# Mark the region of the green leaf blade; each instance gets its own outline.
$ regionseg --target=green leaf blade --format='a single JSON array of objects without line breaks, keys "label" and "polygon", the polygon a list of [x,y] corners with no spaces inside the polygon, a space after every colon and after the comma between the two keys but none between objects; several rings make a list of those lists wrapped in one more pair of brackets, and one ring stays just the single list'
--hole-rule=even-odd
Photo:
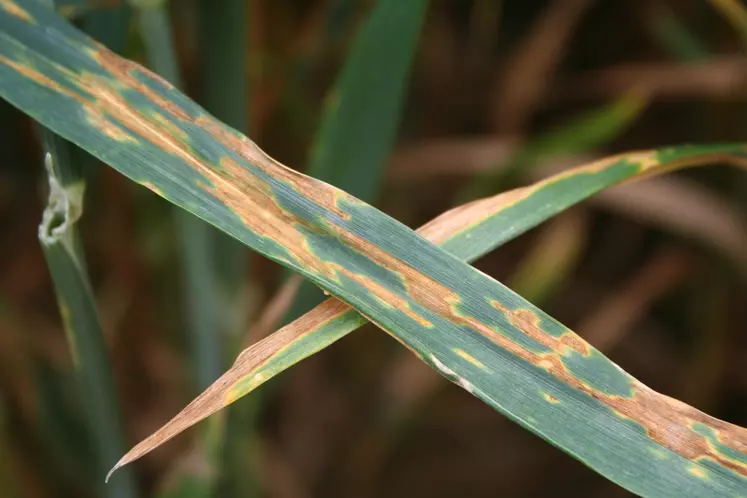
[{"label": "green leaf blade", "polygon": [[413,0],[406,2],[395,0],[379,0],[365,23],[356,37],[336,85],[327,97],[324,112],[307,171],[309,175],[330,183],[364,201],[371,202],[378,192],[384,165],[394,142],[406,93],[407,85],[420,31],[428,6],[428,0]]}]

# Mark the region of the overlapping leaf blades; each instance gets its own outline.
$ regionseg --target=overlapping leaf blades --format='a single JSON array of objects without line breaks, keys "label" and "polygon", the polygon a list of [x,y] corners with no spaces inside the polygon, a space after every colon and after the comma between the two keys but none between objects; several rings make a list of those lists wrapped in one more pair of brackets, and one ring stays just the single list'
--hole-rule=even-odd
[{"label": "overlapping leaf blades", "polygon": [[[452,254],[467,261],[473,260],[574,204],[606,188],[627,180],[636,180],[676,169],[719,162],[747,168],[747,147],[739,144],[709,147],[681,147],[676,150],[647,151],[612,157],[556,175],[533,185],[470,203],[445,213],[419,229],[419,233],[432,242],[452,250]],[[364,317],[337,299],[331,298],[298,319],[243,351],[234,364],[221,378],[160,429],[129,452],[125,461],[137,459],[187,428],[245,395],[291,366],[321,350],[368,322]],[[575,178],[587,176],[591,169],[597,173],[585,183],[576,183]],[[475,230],[483,234],[479,245],[472,242]]]},{"label": "overlapping leaf blades", "polygon": [[[298,271],[346,302],[397,338],[444,375],[526,427],[564,449],[614,481],[640,494],[670,496],[735,495],[747,493],[747,431],[717,420],[643,386],[570,331],[498,283],[421,238],[397,222],[339,190],[288,170],[262,153],[252,142],[214,120],[191,101],[140,67],[116,57],[31,1],[20,3],[2,0],[0,16],[0,94],[40,122],[93,153],[132,179],[198,215],[262,253]],[[581,179],[589,179],[610,170],[589,170]],[[480,231],[475,231],[471,243],[482,244]],[[625,162],[622,168],[640,167]]]}]

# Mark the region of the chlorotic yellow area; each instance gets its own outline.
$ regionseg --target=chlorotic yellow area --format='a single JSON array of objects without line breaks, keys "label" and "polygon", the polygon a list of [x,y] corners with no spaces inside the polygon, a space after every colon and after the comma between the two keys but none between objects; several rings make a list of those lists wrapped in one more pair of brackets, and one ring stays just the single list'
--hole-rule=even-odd
[{"label": "chlorotic yellow area", "polygon": [[26,22],[34,22],[32,16],[17,4],[11,0],[0,0],[0,8],[6,11],[12,15]]},{"label": "chlorotic yellow area", "polygon": [[700,479],[704,480],[708,480],[710,479],[708,471],[697,465],[693,465],[688,468],[688,473]]},{"label": "chlorotic yellow area", "polygon": [[461,349],[454,349],[453,352],[466,361],[473,365],[482,370],[488,370],[486,366],[481,362],[463,350]]},{"label": "chlorotic yellow area", "polygon": [[162,197],[165,197],[162,191],[157,187],[151,183],[146,181],[144,182],[139,182],[140,184],[156,194]]},{"label": "chlorotic yellow area", "polygon": [[557,398],[547,393],[542,392],[542,396],[548,403],[555,404],[559,404],[560,400]]},{"label": "chlorotic yellow area", "polygon": [[[260,372],[253,375],[248,383],[244,384],[242,382],[241,388],[237,388],[236,385],[232,388],[228,390],[224,398],[224,407],[234,402],[263,383],[266,379],[265,374]],[[240,379],[240,382],[245,379]]]},{"label": "chlorotic yellow area", "polygon": [[655,458],[659,460],[663,460],[667,459],[668,456],[666,451],[660,448],[651,447],[647,449],[649,450],[649,451]]},{"label": "chlorotic yellow area", "polygon": [[73,325],[71,319],[71,310],[61,299],[59,302],[59,309],[64,329],[68,340],[71,357],[74,365],[78,368],[79,362],[78,347],[75,339],[76,337],[73,331]]}]

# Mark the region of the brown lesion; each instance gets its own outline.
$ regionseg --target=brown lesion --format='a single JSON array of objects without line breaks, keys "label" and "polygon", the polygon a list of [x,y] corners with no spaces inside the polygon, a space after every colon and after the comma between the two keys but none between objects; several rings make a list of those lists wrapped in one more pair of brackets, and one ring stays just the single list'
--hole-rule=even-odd
[{"label": "brown lesion", "polygon": [[64,87],[57,82],[28,64],[23,63],[9,58],[0,54],[0,63],[4,64],[28,79],[40,85],[50,89],[60,94],[78,101],[82,100],[81,96]]},{"label": "brown lesion", "polygon": [[106,79],[96,75],[86,74],[79,78],[80,87],[92,96],[93,100],[83,102],[87,112],[94,114],[99,114],[113,120],[120,125],[163,150],[178,157],[195,169],[203,169],[203,161],[189,149],[188,145],[182,141],[180,137],[173,135],[170,129],[164,128],[156,119],[143,113],[143,111],[129,104],[121,94]]},{"label": "brown lesion", "polygon": [[372,279],[364,275],[357,274],[339,266],[338,270],[352,280],[357,282],[378,299],[389,306],[395,308],[402,313],[418,323],[422,327],[429,328],[433,328],[433,323],[412,310],[410,303],[396,293]]},{"label": "brown lesion", "polygon": [[13,16],[25,22],[29,22],[30,23],[34,22],[33,17],[25,10],[12,0],[0,0],[0,8],[1,8]]},{"label": "brown lesion", "polygon": [[508,319],[510,323],[520,330],[529,337],[558,354],[564,355],[569,351],[574,351],[584,356],[590,356],[592,348],[589,344],[576,334],[570,331],[564,333],[558,337],[554,337],[542,329],[539,316],[535,313],[528,309],[519,309],[513,310],[506,307],[499,301],[491,300],[490,304],[494,307]]},{"label": "brown lesion", "polygon": [[642,168],[653,167],[657,164],[654,154],[647,152],[640,152],[611,157],[593,162],[584,167],[572,169],[558,173],[532,185],[517,188],[498,195],[477,200],[457,207],[442,214],[421,228],[421,234],[435,243],[442,243],[482,223],[487,219],[496,216],[501,212],[532,196],[538,191],[548,187],[557,182],[567,178],[585,174],[597,174],[625,159],[640,163]]},{"label": "brown lesion", "polygon": [[488,370],[486,366],[480,361],[465,351],[459,348],[452,350],[455,354],[471,364],[476,367],[482,370]]},{"label": "brown lesion", "polygon": [[346,193],[341,191],[326,183],[299,173],[287,167],[265,153],[252,141],[245,137],[235,135],[224,125],[208,115],[202,115],[195,120],[195,124],[208,133],[215,139],[229,149],[235,152],[253,166],[263,171],[277,180],[285,183],[304,197],[327,209],[343,219],[349,219],[350,215],[339,207],[339,199],[351,197]]},{"label": "brown lesion", "polygon": [[747,453],[747,430],[715,419],[693,408],[653,391],[621,371],[631,384],[633,397],[625,397],[610,395],[595,389],[573,375],[565,366],[561,357],[571,349],[587,357],[594,349],[579,337],[569,331],[556,338],[542,330],[537,315],[529,310],[509,310],[498,302],[493,303],[511,322],[526,334],[552,350],[553,353],[537,354],[529,351],[475,318],[460,314],[456,308],[461,299],[450,290],[408,266],[369,242],[361,239],[354,235],[340,233],[340,238],[381,265],[400,274],[411,298],[457,325],[466,325],[514,355],[547,371],[563,383],[584,393],[608,406],[619,415],[634,421],[642,426],[657,443],[691,460],[701,457],[709,457],[723,466],[743,475],[747,475],[747,466],[734,462],[711,450],[704,437],[689,428],[688,419],[699,420],[705,425],[716,428],[723,436],[722,441],[730,447],[742,453]]},{"label": "brown lesion", "polygon": [[747,464],[731,459],[713,449],[706,438],[692,429],[692,420],[719,431],[721,441],[729,447],[743,454],[747,454],[747,430],[712,417],[684,403],[656,392],[625,373],[631,383],[633,395],[629,397],[610,395],[594,389],[582,382],[567,371],[559,358],[545,355],[542,361],[549,364],[548,372],[568,385],[583,392],[607,406],[618,416],[632,421],[638,424],[644,429],[651,440],[695,463],[708,459],[740,475],[747,477]]},{"label": "brown lesion", "polygon": [[656,392],[634,379],[631,379],[634,389],[634,395],[629,398],[608,396],[605,403],[619,413],[641,424],[646,430],[649,437],[661,445],[694,462],[708,459],[747,478],[747,464],[734,460],[712,448],[707,439],[690,428],[695,421],[717,431],[723,444],[742,454],[747,454],[747,430],[710,416],[684,403]]},{"label": "brown lesion", "polygon": [[137,72],[156,81],[168,89],[174,89],[173,85],[161,77],[133,62],[118,56],[101,45],[97,43],[97,50],[91,51],[91,56],[120,83],[132,90],[136,91],[152,102],[158,108],[166,111],[174,117],[183,121],[194,121],[186,111],[173,102],[164,97],[136,77]]},{"label": "brown lesion", "polygon": [[[499,304],[498,309],[504,312],[521,329],[556,353],[534,354],[516,346],[509,341],[501,339],[497,344],[507,349],[519,357],[545,370],[565,384],[586,394],[612,409],[617,415],[635,422],[642,426],[652,440],[694,462],[706,457],[740,475],[747,476],[747,465],[722,455],[709,445],[707,439],[691,428],[694,421],[716,430],[722,443],[743,454],[747,454],[747,430],[709,416],[686,404],[654,391],[622,371],[630,383],[632,396],[628,397],[612,395],[596,390],[573,375],[565,366],[560,356],[568,345],[568,337],[572,337],[570,330],[558,340],[536,328],[538,324],[525,315],[512,318],[512,312]],[[573,350],[583,350],[575,340]]]},{"label": "brown lesion", "polygon": [[419,234],[435,244],[442,244],[462,233],[482,223],[488,218],[492,217],[529,196],[533,191],[528,187],[521,187],[492,197],[476,200],[452,209],[436,217],[418,230]]},{"label": "brown lesion", "polygon": [[[87,75],[81,79],[82,87],[94,97],[94,101],[86,104],[92,114],[106,114],[131,131],[164,151],[180,158],[191,168],[205,178],[208,184],[203,186],[240,217],[246,226],[260,236],[269,238],[284,246],[298,264],[313,272],[323,274],[329,278],[335,278],[333,269],[308,250],[304,234],[295,228],[305,222],[279,206],[274,197],[270,185],[228,157],[223,157],[219,165],[210,165],[190,149],[186,136],[176,124],[166,127],[163,116],[149,115],[129,104],[120,92],[113,88],[109,80],[93,75]],[[194,122],[186,113],[173,104],[166,105],[161,97],[133,77],[132,73],[138,66],[119,58],[102,47],[98,52],[97,58],[114,76],[122,78],[121,84],[140,92],[160,109],[167,109],[175,119]],[[243,152],[257,148],[253,145],[249,147],[244,144]],[[232,136],[225,131],[225,137]]]},{"label": "brown lesion", "polygon": [[[231,178],[231,188],[225,188],[223,182],[214,181],[213,193],[235,212],[247,226],[260,236],[268,237],[285,247],[299,264],[314,273],[337,279],[337,274],[341,274],[358,283],[378,298],[425,327],[433,327],[429,321],[412,310],[408,301],[367,276],[359,274],[333,262],[327,262],[314,255],[304,234],[294,227],[305,226],[306,222],[279,206],[269,184],[251,174],[239,164],[229,158],[222,158],[221,163],[222,168]],[[384,253],[371,244],[367,249]],[[362,248],[354,246],[360,253]],[[335,235],[343,238],[341,232]],[[330,225],[326,225],[331,230],[335,229]],[[370,256],[368,252],[361,252]]]},{"label": "brown lesion", "polygon": [[[220,161],[224,173],[221,174],[207,167],[201,172],[213,182],[213,187],[208,189],[241,219],[247,227],[260,236],[270,238],[285,248],[295,260],[296,264],[306,268],[310,272],[320,274],[330,278],[337,278],[333,267],[316,256],[308,247],[306,237],[297,227],[303,226],[307,223],[292,213],[281,208],[275,200],[271,186],[263,180],[252,174],[230,158],[225,157]],[[225,180],[222,175],[228,175],[230,181]]]}]

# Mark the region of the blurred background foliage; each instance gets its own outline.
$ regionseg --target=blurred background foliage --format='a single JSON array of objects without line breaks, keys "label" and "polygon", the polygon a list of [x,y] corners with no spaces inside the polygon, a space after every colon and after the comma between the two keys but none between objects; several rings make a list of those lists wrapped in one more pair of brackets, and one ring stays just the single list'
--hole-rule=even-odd
[{"label": "blurred background foliage", "polygon": [[[58,4],[59,10],[107,46],[168,76],[221,119],[248,134],[273,157],[360,195],[413,228],[459,203],[533,181],[559,169],[613,153],[672,144],[740,141],[747,131],[747,16],[738,1],[662,0],[619,2],[596,0],[431,0],[418,39],[387,44],[368,64],[354,63],[355,37],[376,3],[362,0],[229,0],[119,1],[69,0]],[[548,496],[627,496],[623,491],[438,376],[371,325],[291,369],[228,409],[133,466],[139,496],[198,497]],[[743,325],[747,320],[747,176],[716,165],[612,189],[568,211],[476,262],[477,267],[502,281],[576,331],[649,386],[738,425],[747,426],[747,339]],[[88,183],[85,212],[79,227],[109,352],[128,446],[159,427],[232,362],[241,345],[254,341],[316,303],[315,289],[289,285],[287,272],[210,231],[186,236],[167,203],[92,160],[81,160]],[[97,462],[51,282],[36,234],[48,189],[37,131],[31,122],[2,101],[0,114],[3,160],[0,166],[0,437],[0,494],[4,497],[115,496],[100,485],[100,469],[115,462]],[[349,162],[368,145],[364,136],[344,136],[346,116],[334,104],[344,84],[361,107],[358,117],[382,112],[369,123],[380,145],[356,168]],[[402,94],[384,106],[369,93],[384,86],[383,95]],[[188,273],[190,257],[208,263],[201,276]],[[394,79],[381,76],[395,59],[403,66]],[[159,69],[159,49],[174,53]],[[417,43],[409,71],[408,43]]]}]

